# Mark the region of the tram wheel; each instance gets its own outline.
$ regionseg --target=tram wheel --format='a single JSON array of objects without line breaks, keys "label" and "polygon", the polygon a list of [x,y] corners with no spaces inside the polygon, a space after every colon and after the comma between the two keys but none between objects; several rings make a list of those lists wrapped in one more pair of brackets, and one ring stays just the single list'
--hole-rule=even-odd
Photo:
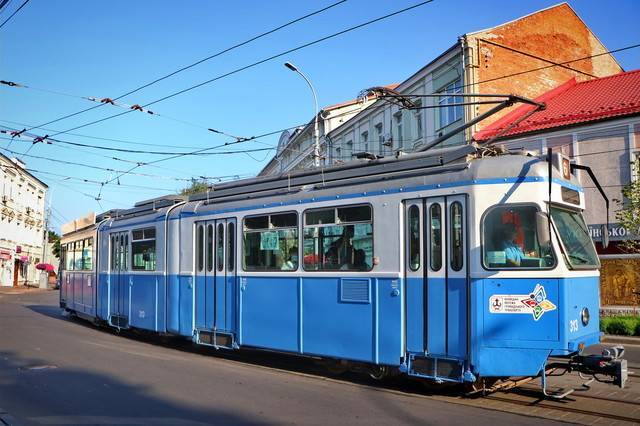
[{"label": "tram wheel", "polygon": [[389,370],[387,366],[377,365],[373,365],[369,366],[369,373],[368,373],[371,378],[375,380],[381,380],[385,378],[389,375]]},{"label": "tram wheel", "polygon": [[339,376],[345,373],[350,370],[350,365],[349,361],[341,360],[327,359],[324,363],[325,367],[331,375]]}]

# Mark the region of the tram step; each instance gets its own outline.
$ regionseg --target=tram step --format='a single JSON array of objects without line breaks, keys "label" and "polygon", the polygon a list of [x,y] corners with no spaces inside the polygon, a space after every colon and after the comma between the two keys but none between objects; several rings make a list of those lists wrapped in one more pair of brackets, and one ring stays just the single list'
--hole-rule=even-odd
[{"label": "tram step", "polygon": [[111,315],[110,320],[110,324],[115,327],[122,328],[128,328],[129,324],[128,323],[128,319],[126,316],[116,315]]},{"label": "tram step", "polygon": [[411,375],[439,380],[459,382],[463,380],[463,361],[455,359],[449,359],[430,357],[410,356],[409,375]]},{"label": "tram step", "polygon": [[233,345],[234,341],[233,334],[216,332],[208,330],[197,330],[197,343],[200,344],[226,348],[233,349]]}]

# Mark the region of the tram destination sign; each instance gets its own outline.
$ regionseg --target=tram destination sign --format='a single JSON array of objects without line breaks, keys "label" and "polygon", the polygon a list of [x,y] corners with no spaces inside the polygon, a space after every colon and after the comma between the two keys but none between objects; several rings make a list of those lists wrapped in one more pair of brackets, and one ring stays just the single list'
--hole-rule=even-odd
[{"label": "tram destination sign", "polygon": [[[609,241],[618,241],[638,238],[638,233],[634,233],[629,230],[618,223],[614,223],[609,225]],[[589,232],[592,240],[597,241],[602,241],[602,228],[603,224],[593,224],[588,226]]]}]

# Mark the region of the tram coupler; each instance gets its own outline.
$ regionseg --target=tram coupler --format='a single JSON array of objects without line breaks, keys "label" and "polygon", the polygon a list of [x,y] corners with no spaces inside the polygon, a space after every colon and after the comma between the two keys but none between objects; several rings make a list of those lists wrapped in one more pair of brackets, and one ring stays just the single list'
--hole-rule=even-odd
[{"label": "tram coupler", "polygon": [[603,349],[601,355],[591,354],[593,355],[584,355],[580,354],[573,356],[569,362],[569,367],[570,371],[576,371],[580,373],[594,376],[601,375],[609,376],[613,379],[611,383],[623,389],[628,378],[627,360],[623,358],[625,348],[621,345]]}]

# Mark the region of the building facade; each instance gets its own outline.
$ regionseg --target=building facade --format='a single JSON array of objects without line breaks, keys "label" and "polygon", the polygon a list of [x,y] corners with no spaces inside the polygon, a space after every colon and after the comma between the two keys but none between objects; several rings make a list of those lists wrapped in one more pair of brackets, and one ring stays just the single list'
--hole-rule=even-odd
[{"label": "building facade", "polygon": [[[572,78],[583,81],[619,73],[623,70],[613,57],[568,4],[562,3],[495,27],[462,35],[451,47],[397,86],[395,90],[413,101],[415,108],[404,108],[381,98],[371,102],[339,126],[324,130],[321,159],[326,166],[355,160],[354,154],[360,152],[383,156],[397,153],[414,151],[489,110],[494,105],[477,103],[491,99],[471,96],[460,97],[461,94],[515,94],[529,98],[535,98]],[[447,140],[438,147],[467,143],[472,135],[509,112],[506,108]],[[304,167],[310,166],[309,155],[300,150],[303,159],[295,164]],[[282,160],[281,169],[288,170],[288,163]],[[282,150],[288,147],[283,140]]]},{"label": "building facade", "polygon": [[16,159],[12,159],[0,154],[0,286],[39,285],[40,273],[35,267],[43,258],[43,244],[45,240],[46,227],[45,222],[45,202],[48,186],[25,170],[25,164]]},{"label": "building facade", "polygon": [[[549,148],[562,152],[575,162],[591,168],[610,201],[611,207],[608,219],[604,200],[586,172],[578,171],[578,177],[584,189],[586,202],[585,217],[602,262],[601,281],[601,296],[603,305],[614,306],[637,306],[640,289],[640,255],[625,253],[620,247],[620,240],[640,238],[637,233],[623,227],[616,221],[616,212],[622,208],[624,200],[621,189],[640,176],[640,69],[598,79],[579,82],[574,78],[536,99],[546,104],[546,109],[528,114],[532,107],[521,106],[474,135],[476,142],[483,143],[502,133],[495,141],[511,149],[521,149],[544,152]],[[601,225],[607,223],[607,218],[610,222],[610,245],[605,250],[601,244]]]},{"label": "building facade", "polygon": [[[287,130],[281,134],[276,154],[262,170],[258,176],[275,175],[291,171],[312,168],[314,164],[314,146],[315,142],[313,136],[315,121],[315,116],[308,124],[293,130]],[[323,108],[318,114],[319,141],[322,165],[327,163],[325,156],[331,150],[327,148],[328,141],[326,134],[339,127],[352,117],[372,104],[375,99],[371,97],[359,100],[353,100]],[[396,84],[388,87],[393,89]]]}]

